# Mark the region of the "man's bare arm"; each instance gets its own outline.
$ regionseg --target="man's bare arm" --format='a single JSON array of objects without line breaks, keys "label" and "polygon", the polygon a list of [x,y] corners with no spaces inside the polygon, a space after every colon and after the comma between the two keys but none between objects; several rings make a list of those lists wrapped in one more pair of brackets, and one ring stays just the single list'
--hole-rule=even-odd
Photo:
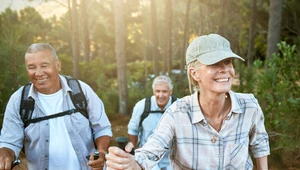
[{"label": "man's bare arm", "polygon": [[128,134],[129,142],[131,142],[134,146],[134,148],[137,148],[138,136],[136,136]]}]

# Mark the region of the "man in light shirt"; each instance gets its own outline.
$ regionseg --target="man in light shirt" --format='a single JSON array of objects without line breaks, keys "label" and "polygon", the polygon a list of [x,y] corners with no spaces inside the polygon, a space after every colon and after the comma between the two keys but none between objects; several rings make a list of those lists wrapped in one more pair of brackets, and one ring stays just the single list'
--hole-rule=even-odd
[{"label": "man in light shirt", "polygon": [[[163,114],[166,110],[174,101],[176,97],[171,96],[173,91],[173,85],[171,79],[166,76],[162,75],[156,77],[153,81],[152,85],[153,95],[147,98],[141,99],[143,100],[138,101],[133,109],[132,115],[128,125],[128,132],[129,142],[132,142],[135,148],[140,148],[146,143],[148,138],[153,132]],[[170,155],[168,151],[162,158],[157,165],[155,165],[151,170],[158,170],[162,169],[167,170],[171,170],[171,168],[168,156]]]},{"label": "man in light shirt", "polygon": [[[0,169],[12,169],[12,163],[18,156],[24,144],[25,153],[29,170],[89,170],[103,170],[104,166],[105,155],[109,146],[112,134],[111,125],[105,112],[103,103],[89,85],[81,81],[78,81],[87,102],[86,113],[87,111],[87,117],[77,110],[76,110],[69,93],[73,91],[69,85],[65,77],[59,74],[61,70],[61,64],[53,47],[46,43],[37,43],[29,46],[25,55],[26,70],[31,83],[27,98],[34,100],[34,108],[31,118],[47,117],[61,113],[72,112],[72,114],[51,118],[34,123],[25,124],[21,118],[20,114],[22,93],[23,87],[19,88],[11,97],[6,108],[0,139]],[[94,159],[93,152],[99,152],[99,159]]]}]

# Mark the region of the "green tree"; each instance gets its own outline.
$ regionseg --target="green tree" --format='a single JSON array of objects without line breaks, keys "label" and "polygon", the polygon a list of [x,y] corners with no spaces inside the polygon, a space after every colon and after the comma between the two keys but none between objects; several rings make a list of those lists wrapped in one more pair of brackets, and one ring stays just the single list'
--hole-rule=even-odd
[{"label": "green tree", "polygon": [[79,78],[80,71],[79,70],[80,53],[79,44],[79,34],[78,19],[77,2],[76,0],[72,0],[71,16],[72,34],[72,50],[73,74],[74,77]]},{"label": "green tree", "polygon": [[256,24],[256,18],[257,18],[255,14],[256,14],[256,0],[252,0],[251,3],[251,20],[249,32],[249,42],[248,46],[247,61],[247,66],[250,67],[253,61],[254,47],[255,32]]},{"label": "green tree", "polygon": [[85,62],[89,62],[90,60],[90,50],[89,27],[88,23],[89,19],[88,13],[87,10],[87,5],[88,5],[90,1],[88,0],[83,0],[79,1],[81,2],[80,6],[81,12],[81,19],[83,36],[83,47],[84,57],[83,57]]},{"label": "green tree", "polygon": [[152,35],[152,48],[153,56],[152,54],[153,62],[153,71],[156,76],[159,74],[159,69],[158,60],[160,57],[159,58],[158,45],[158,35],[157,30],[158,32],[157,25],[157,13],[156,4],[156,0],[151,0],[151,11],[152,31],[151,29]]},{"label": "green tree", "polygon": [[280,31],[281,27],[282,9],[282,5],[283,1],[281,0],[270,0],[269,20],[268,29],[268,37],[267,52],[266,56],[267,58],[271,58],[273,53],[275,53],[278,51],[277,44],[278,43],[280,42]]},{"label": "green tree", "polygon": [[7,102],[11,94],[28,81],[26,74],[24,60],[25,51],[29,44],[31,44],[36,41],[41,41],[46,39],[47,32],[51,29],[51,25],[47,22],[36,12],[34,8],[29,7],[19,11],[19,15],[17,12],[10,9],[6,9],[3,13],[0,14],[0,66],[1,64],[0,70],[3,74],[0,75],[2,82],[0,85],[0,113],[3,113]]},{"label": "green tree", "polygon": [[[297,123],[300,118],[299,112],[300,108],[300,88],[299,84],[300,76],[300,57],[299,52],[296,51],[296,45],[290,46],[285,42],[281,42],[278,46],[279,52],[274,54],[264,62],[257,60],[254,62],[253,67],[246,69],[245,79],[247,80],[244,91],[255,93],[261,106],[265,116],[265,123],[270,139],[271,151],[270,164],[275,164],[282,169],[287,169],[288,165],[300,166],[299,162],[296,161],[299,156],[300,130],[300,125]],[[293,130],[290,129],[292,125]]]},{"label": "green tree", "polygon": [[[165,6],[166,24],[165,30],[166,40],[166,46],[164,58],[165,59],[164,62],[163,73],[167,72],[170,76],[172,73],[172,37],[172,31],[173,33],[172,24],[172,5],[172,0],[165,0]],[[165,70],[167,71],[164,71]]]},{"label": "green tree", "polygon": [[115,43],[116,43],[115,47],[117,64],[117,70],[118,74],[117,75],[118,79],[119,99],[119,113],[122,114],[128,114],[128,98],[127,77],[126,59],[125,52],[125,28],[126,28],[124,20],[124,13],[123,8],[124,10],[124,4],[123,0],[114,0],[115,21]]}]

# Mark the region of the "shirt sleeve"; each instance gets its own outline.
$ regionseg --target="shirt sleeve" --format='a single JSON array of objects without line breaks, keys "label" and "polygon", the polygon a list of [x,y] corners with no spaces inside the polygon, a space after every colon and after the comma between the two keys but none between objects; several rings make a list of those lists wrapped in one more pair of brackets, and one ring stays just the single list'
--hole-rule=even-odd
[{"label": "shirt sleeve", "polygon": [[24,125],[21,119],[20,112],[19,114],[20,104],[21,98],[22,88],[21,88],[13,94],[10,98],[6,107],[6,109],[4,115],[0,138],[0,148],[5,147],[6,147],[14,151],[16,156],[18,156],[23,146],[24,134]]},{"label": "shirt sleeve", "polygon": [[135,152],[136,157],[136,161],[145,169],[150,169],[160,161],[169,149],[174,135],[174,129],[173,125],[174,125],[176,121],[173,114],[171,113],[175,111],[169,107],[165,113],[163,115],[161,119],[153,133],[148,139],[148,140],[145,145],[144,144],[142,148],[137,149]]},{"label": "shirt sleeve", "polygon": [[261,108],[258,103],[256,99],[257,107],[256,113],[253,120],[254,124],[251,131],[250,136],[250,150],[255,158],[258,158],[269,155],[270,154],[269,141],[268,135],[265,128],[264,123],[264,116]]},{"label": "shirt sleeve", "polygon": [[112,137],[112,131],[111,124],[106,114],[104,105],[102,101],[98,96],[92,89],[89,85],[80,81],[81,86],[86,98],[87,102],[87,110],[90,123],[93,130],[94,138],[95,139],[102,136],[108,136]]},{"label": "shirt sleeve", "polygon": [[143,113],[145,105],[145,99],[143,99],[136,103],[136,104],[133,109],[132,115],[130,120],[128,124],[128,134],[136,136],[138,136],[139,132],[139,125],[141,120],[141,116]]}]

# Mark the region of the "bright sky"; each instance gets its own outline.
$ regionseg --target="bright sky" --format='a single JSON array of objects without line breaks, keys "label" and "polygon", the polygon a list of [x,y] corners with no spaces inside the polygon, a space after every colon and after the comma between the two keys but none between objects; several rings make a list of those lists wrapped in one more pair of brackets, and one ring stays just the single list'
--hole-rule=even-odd
[{"label": "bright sky", "polygon": [[19,10],[29,6],[36,8],[36,9],[44,18],[48,18],[54,16],[52,15],[57,15],[55,16],[59,17],[67,11],[67,6],[68,0],[49,0],[46,2],[45,3],[46,0],[0,0],[0,12],[2,13],[5,9],[10,7],[13,10]]}]

